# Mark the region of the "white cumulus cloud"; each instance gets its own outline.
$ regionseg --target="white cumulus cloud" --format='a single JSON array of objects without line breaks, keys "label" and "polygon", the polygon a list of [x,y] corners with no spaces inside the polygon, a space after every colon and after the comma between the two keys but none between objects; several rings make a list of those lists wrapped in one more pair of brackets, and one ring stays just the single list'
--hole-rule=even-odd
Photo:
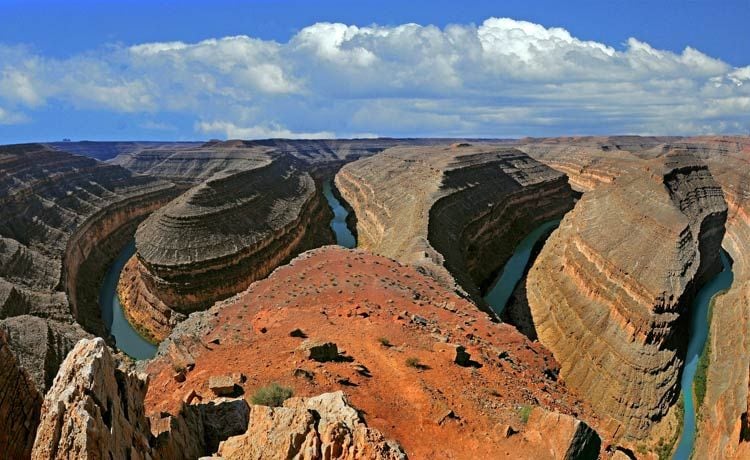
[{"label": "white cumulus cloud", "polygon": [[143,43],[131,46],[110,45],[63,59],[51,58],[19,46],[0,44],[0,103],[8,111],[33,115],[36,110],[98,110],[124,114],[145,113],[157,123],[160,114],[175,114],[193,119],[193,134],[238,137],[316,137],[362,133],[386,135],[514,136],[601,133],[642,133],[689,134],[693,132],[749,132],[750,66],[735,68],[686,44],[681,53],[658,49],[636,38],[615,46],[573,36],[568,30],[507,18],[489,18],[479,25],[454,24],[444,28],[415,24],[361,27],[335,23],[310,24],[282,43],[242,35],[209,39],[194,43],[178,41]]}]

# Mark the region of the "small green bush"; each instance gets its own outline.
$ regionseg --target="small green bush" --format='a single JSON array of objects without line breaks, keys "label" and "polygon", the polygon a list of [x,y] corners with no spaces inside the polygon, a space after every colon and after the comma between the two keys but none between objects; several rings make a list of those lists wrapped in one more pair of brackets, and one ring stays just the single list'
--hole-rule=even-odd
[{"label": "small green bush", "polygon": [[528,421],[533,408],[529,405],[523,405],[518,409],[518,413],[521,420],[523,424],[526,424]]},{"label": "small green bush", "polygon": [[378,337],[378,342],[384,347],[391,347],[392,345],[388,338],[384,337],[380,337],[379,339]]},{"label": "small green bush", "polygon": [[259,388],[252,396],[251,400],[253,404],[275,407],[281,406],[285,400],[293,396],[293,392],[292,388],[282,386],[274,382],[267,386]]}]

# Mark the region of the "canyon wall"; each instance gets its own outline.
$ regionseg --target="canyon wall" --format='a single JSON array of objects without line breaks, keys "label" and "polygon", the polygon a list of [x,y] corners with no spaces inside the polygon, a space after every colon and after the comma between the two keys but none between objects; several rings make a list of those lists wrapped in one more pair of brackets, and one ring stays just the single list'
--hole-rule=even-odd
[{"label": "canyon wall", "polygon": [[222,173],[195,187],[153,214],[140,225],[136,233],[136,254],[121,275],[118,290],[129,318],[154,339],[163,339],[175,322],[172,311],[183,315],[206,308],[216,301],[225,298],[245,289],[250,283],[265,276],[303,250],[333,242],[333,235],[327,224],[330,220],[330,211],[313,179],[291,158],[283,156],[269,159],[260,167],[238,173]]},{"label": "canyon wall", "polygon": [[336,187],[357,216],[358,246],[416,266],[453,289],[462,289],[482,305],[480,287],[486,287],[511,254],[516,244],[533,228],[544,221],[560,217],[573,206],[573,195],[564,175],[554,171],[517,150],[509,148],[470,145],[463,143],[450,146],[392,148],[380,154],[345,165],[335,178]]},{"label": "canyon wall", "polygon": [[0,429],[0,457],[11,459],[23,459],[29,457],[33,443],[42,403],[42,397],[36,388],[32,380],[16,358],[8,343],[6,332],[0,329],[0,420],[2,420],[2,429]]},{"label": "canyon wall", "polygon": [[734,278],[731,288],[725,293],[716,297],[710,316],[711,323],[707,345],[708,363],[706,374],[706,391],[703,403],[698,409],[699,417],[694,452],[695,458],[719,457],[740,459],[750,457],[750,394],[748,390],[750,369],[750,138],[696,138],[679,148],[690,147],[692,151],[706,159],[713,174],[722,186],[729,210],[726,235],[722,246],[731,255]]},{"label": "canyon wall", "polygon": [[[172,184],[146,177],[137,176],[118,166],[107,165],[92,159],[53,150],[38,144],[0,146],[0,328],[5,334],[8,350],[28,377],[29,390],[17,390],[20,396],[26,391],[44,393],[51,383],[61,362],[79,339],[89,337],[94,333],[106,336],[95,295],[90,295],[91,290],[96,291],[99,272],[119,248],[105,250],[112,236],[159,204],[175,196]],[[15,410],[4,421],[7,432],[14,432],[21,426],[33,434],[36,426],[34,419]]]},{"label": "canyon wall", "polygon": [[535,327],[541,342],[552,351],[561,366],[561,378],[590,402],[602,417],[612,417],[611,436],[627,440],[647,439],[652,424],[663,417],[678,397],[678,382],[686,340],[686,309],[695,290],[706,280],[722,268],[719,256],[727,210],[721,190],[704,164],[691,155],[677,152],[628,169],[611,183],[602,185],[586,193],[549,239],[528,276],[527,295]]}]

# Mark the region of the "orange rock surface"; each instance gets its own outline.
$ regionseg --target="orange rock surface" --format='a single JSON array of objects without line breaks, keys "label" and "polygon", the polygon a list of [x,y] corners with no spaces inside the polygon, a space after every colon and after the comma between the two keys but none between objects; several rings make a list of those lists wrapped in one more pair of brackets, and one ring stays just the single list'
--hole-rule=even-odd
[{"label": "orange rock surface", "polygon": [[[392,260],[361,251],[326,247],[302,254],[290,264],[277,269],[269,278],[254,283],[244,292],[190,318],[178,326],[167,341],[161,344],[159,354],[146,368],[152,378],[146,398],[146,414],[178,411],[183,398],[193,390],[204,398],[210,398],[209,377],[236,372],[248,377],[242,385],[246,395],[252,395],[256,389],[274,381],[293,388],[297,396],[312,396],[341,389],[354,406],[361,410],[368,425],[400,443],[411,458],[513,458],[521,450],[531,458],[543,458],[548,448],[500,429],[504,424],[523,431],[522,408],[539,406],[583,419],[596,428],[597,420],[591,417],[589,409],[556,380],[557,365],[548,350],[524,337],[509,325],[493,322],[470,302],[441,287],[438,282]],[[341,358],[330,363],[309,360],[302,348],[304,341],[335,342]],[[462,344],[471,357],[466,368],[455,363],[456,348],[444,344]],[[174,378],[175,369],[188,369],[182,382]],[[299,328],[307,338],[289,335]]]}]

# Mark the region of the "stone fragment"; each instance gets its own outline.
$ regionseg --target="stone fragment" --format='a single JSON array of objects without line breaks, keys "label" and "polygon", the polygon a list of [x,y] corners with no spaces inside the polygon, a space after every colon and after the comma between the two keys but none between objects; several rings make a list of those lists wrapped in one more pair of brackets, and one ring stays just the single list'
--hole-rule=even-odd
[{"label": "stone fragment", "polygon": [[339,353],[337,345],[332,342],[323,342],[307,341],[303,343],[302,348],[306,353],[306,358],[321,362],[336,361],[339,357]]},{"label": "stone fragment", "polygon": [[224,375],[219,376],[211,376],[209,379],[209,389],[214,392],[218,396],[226,396],[230,395],[234,392],[235,388],[235,383],[234,379],[230,376]]}]

